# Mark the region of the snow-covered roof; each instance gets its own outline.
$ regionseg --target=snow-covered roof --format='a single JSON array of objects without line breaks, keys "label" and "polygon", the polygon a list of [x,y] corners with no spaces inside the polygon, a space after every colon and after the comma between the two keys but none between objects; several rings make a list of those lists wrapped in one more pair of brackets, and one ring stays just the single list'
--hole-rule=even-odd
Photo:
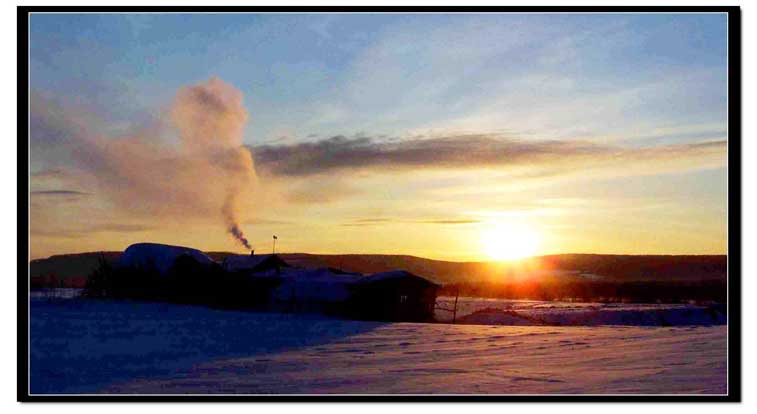
[{"label": "snow-covered roof", "polygon": [[236,255],[227,257],[222,263],[222,267],[227,271],[243,271],[254,270],[268,260],[273,260],[277,261],[281,264],[285,264],[285,262],[277,256],[272,254],[266,254],[262,255]]},{"label": "snow-covered roof", "polygon": [[354,283],[365,277],[359,273],[345,272],[329,268],[306,269],[304,268],[292,268],[283,270],[280,276],[287,278],[301,280],[330,282],[343,283]]},{"label": "snow-covered roof", "polygon": [[152,243],[137,243],[129,246],[120,257],[118,265],[130,267],[145,267],[152,266],[159,272],[163,274],[167,273],[178,257],[186,255],[191,257],[201,264],[209,265],[215,263],[212,259],[199,250],[187,247]]},{"label": "snow-covered roof", "polygon": [[326,268],[312,269],[290,268],[281,271],[280,276],[284,280],[274,293],[276,299],[284,301],[294,300],[298,301],[305,300],[321,302],[338,302],[347,300],[353,293],[354,287],[378,281],[407,278],[412,278],[434,286],[435,283],[406,271],[401,270],[378,273],[368,276],[357,273],[344,272],[334,269]]},{"label": "snow-covered roof", "polygon": [[362,279],[363,275],[358,273],[336,272],[332,269],[327,268],[311,269],[303,269],[291,268],[282,270],[280,275],[284,280],[274,293],[274,297],[279,300],[286,301],[295,300],[300,301],[304,300],[318,302],[338,302],[347,300],[351,294],[350,288]]}]

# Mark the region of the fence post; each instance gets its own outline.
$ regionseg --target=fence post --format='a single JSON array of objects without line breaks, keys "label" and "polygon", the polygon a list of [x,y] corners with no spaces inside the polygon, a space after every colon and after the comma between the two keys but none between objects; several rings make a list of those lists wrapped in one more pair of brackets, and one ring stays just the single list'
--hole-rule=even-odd
[{"label": "fence post", "polygon": [[458,301],[459,295],[459,286],[456,290],[456,294],[454,306],[453,311],[453,318],[452,323],[454,324],[456,320],[456,314]]}]

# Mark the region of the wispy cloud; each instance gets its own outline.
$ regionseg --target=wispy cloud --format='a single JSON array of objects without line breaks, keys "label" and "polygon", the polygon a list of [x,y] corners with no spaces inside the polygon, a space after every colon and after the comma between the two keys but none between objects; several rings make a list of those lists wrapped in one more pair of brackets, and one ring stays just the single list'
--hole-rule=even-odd
[{"label": "wispy cloud", "polygon": [[61,238],[79,238],[98,233],[137,233],[155,229],[150,226],[140,224],[118,223],[105,223],[86,225],[78,223],[76,228],[68,227],[57,227],[33,226],[30,230],[30,234],[34,236]]},{"label": "wispy cloud", "polygon": [[294,223],[292,221],[284,220],[279,220],[264,218],[250,218],[252,219],[245,220],[243,224],[258,225],[290,225]]},{"label": "wispy cloud", "polygon": [[480,223],[480,220],[474,219],[433,219],[431,220],[416,221],[419,223],[430,224],[455,225],[460,225]]},{"label": "wispy cloud", "polygon": [[46,169],[42,170],[36,171],[30,173],[30,177],[36,179],[54,179],[66,177],[67,175],[63,170],[59,169]]},{"label": "wispy cloud", "polygon": [[74,190],[37,190],[35,191],[30,191],[30,195],[35,196],[88,196],[93,194]]},{"label": "wispy cloud", "polygon": [[150,230],[153,228],[149,226],[137,224],[127,224],[109,223],[107,224],[103,224],[96,226],[90,227],[88,230],[92,232],[117,232],[121,233],[140,232]]},{"label": "wispy cloud", "polygon": [[398,218],[376,217],[368,217],[366,218],[359,218],[341,224],[342,226],[351,227],[362,227],[388,224],[403,223],[442,225],[463,225],[480,223],[481,220],[474,218],[440,218],[418,219]]},{"label": "wispy cloud", "polygon": [[656,16],[473,16],[450,19],[400,19],[380,32],[376,39],[358,53],[348,67],[338,93],[331,93],[311,102],[311,108],[298,108],[297,113],[308,113],[308,120],[301,125],[300,133],[314,129],[326,134],[364,130],[392,133],[415,132],[476,132],[509,129],[532,132],[543,138],[592,137],[614,140],[651,135],[655,130],[676,125],[714,124],[724,128],[726,123],[726,69],[720,46],[694,51],[690,50],[708,24],[716,24],[722,18],[715,16],[702,17],[705,21],[689,21],[684,24],[658,21]]}]

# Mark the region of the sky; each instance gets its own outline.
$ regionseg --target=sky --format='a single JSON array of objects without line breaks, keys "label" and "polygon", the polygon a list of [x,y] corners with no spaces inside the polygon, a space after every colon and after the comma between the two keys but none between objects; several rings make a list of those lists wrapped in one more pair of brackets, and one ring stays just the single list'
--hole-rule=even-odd
[{"label": "sky", "polygon": [[406,254],[453,261],[498,260],[556,253],[679,254],[727,254],[727,15],[721,14],[32,14],[30,21],[30,257],[35,258],[64,253],[123,249],[133,242],[149,241],[189,246],[208,251],[272,251],[275,233],[277,252]]}]

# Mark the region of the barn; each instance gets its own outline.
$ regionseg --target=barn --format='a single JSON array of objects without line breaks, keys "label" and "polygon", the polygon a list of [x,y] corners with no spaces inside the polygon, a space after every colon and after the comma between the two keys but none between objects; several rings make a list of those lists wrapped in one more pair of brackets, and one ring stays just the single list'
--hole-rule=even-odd
[{"label": "barn", "polygon": [[439,285],[419,276],[403,270],[396,270],[373,274],[360,279],[354,284],[348,307],[350,316],[361,319],[376,320],[428,322],[434,320],[434,309]]}]

